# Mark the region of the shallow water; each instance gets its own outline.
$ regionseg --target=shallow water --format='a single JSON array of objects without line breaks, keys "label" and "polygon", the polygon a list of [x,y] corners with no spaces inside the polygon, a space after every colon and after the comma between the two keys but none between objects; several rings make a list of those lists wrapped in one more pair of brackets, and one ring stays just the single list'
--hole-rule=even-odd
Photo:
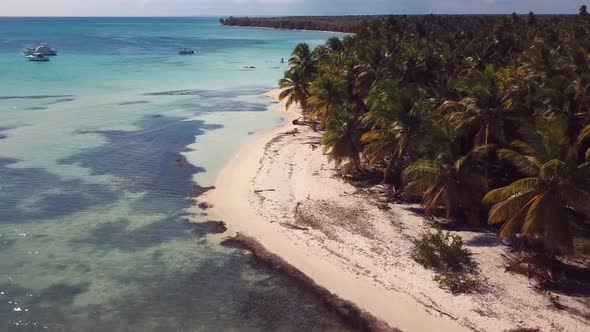
[{"label": "shallow water", "polygon": [[[286,67],[278,61],[287,56],[298,41],[320,44],[331,35],[325,33],[220,27],[215,19],[16,19],[0,18],[0,331],[279,331],[348,330],[341,320],[308,291],[275,271],[251,261],[242,251],[208,241],[207,235],[216,231],[214,223],[188,224],[186,209],[197,185],[210,185],[218,170],[244,140],[254,133],[280,124],[282,117],[266,110],[273,102],[259,94],[273,87]],[[45,40],[62,53],[47,63],[28,63],[19,51]],[[178,47],[191,47],[198,53],[192,57],[175,55]],[[191,165],[183,155],[191,151]],[[253,71],[243,66],[257,66]]]}]

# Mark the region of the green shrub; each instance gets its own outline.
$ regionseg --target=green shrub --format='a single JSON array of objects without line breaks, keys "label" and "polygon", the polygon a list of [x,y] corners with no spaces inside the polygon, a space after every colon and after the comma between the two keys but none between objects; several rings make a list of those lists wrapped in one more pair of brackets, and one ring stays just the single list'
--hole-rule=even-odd
[{"label": "green shrub", "polygon": [[454,293],[469,293],[481,289],[482,281],[478,274],[477,267],[471,256],[471,252],[465,248],[461,237],[447,232],[446,234],[439,230],[437,233],[426,233],[414,241],[414,250],[412,256],[415,261],[427,268],[434,270],[437,274],[433,279],[438,282],[440,287],[448,290]]},{"label": "green shrub", "polygon": [[462,293],[470,293],[481,290],[483,285],[482,279],[476,274],[457,272],[450,272],[446,271],[436,275],[433,279],[438,282],[439,286],[444,289],[448,290],[455,294]]},{"label": "green shrub", "polygon": [[432,269],[436,271],[445,270],[458,272],[475,267],[471,258],[471,254],[464,246],[463,239],[459,236],[453,235],[448,232],[445,234],[440,230],[436,233],[427,233],[414,241],[415,249],[413,254],[413,258],[424,267]]}]

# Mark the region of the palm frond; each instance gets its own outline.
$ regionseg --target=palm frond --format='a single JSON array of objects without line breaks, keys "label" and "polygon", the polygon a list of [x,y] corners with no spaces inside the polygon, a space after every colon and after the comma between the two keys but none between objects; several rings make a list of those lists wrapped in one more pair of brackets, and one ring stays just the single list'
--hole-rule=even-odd
[{"label": "palm frond", "polygon": [[491,224],[496,224],[504,222],[510,219],[515,215],[532,200],[539,195],[540,191],[536,190],[532,190],[521,194],[515,195],[494,205],[489,213],[488,222]]},{"label": "palm frond", "polygon": [[520,232],[526,216],[530,207],[535,200],[531,200],[526,204],[519,210],[502,226],[500,234],[500,238],[505,238],[516,233]]},{"label": "palm frond", "polygon": [[526,178],[515,181],[511,185],[499,188],[491,191],[482,199],[485,204],[496,204],[511,198],[518,195],[521,195],[528,192],[541,190],[542,185],[542,181],[538,178],[533,177],[529,178]]},{"label": "palm frond", "polygon": [[540,169],[541,165],[536,159],[532,157],[526,156],[515,151],[510,149],[498,149],[497,152],[499,159],[507,160],[519,170],[523,174],[528,176],[532,176],[538,174]]}]

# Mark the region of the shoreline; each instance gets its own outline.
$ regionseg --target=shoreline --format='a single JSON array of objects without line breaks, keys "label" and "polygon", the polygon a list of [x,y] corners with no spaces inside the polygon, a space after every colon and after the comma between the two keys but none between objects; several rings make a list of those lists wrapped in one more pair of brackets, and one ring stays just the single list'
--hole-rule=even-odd
[{"label": "shoreline", "polygon": [[[357,274],[342,268],[339,264],[324,260],[322,255],[314,255],[313,249],[303,253],[299,247],[290,243],[288,237],[282,236],[274,230],[276,223],[270,223],[259,216],[256,210],[251,207],[247,198],[252,191],[252,185],[256,185],[253,179],[262,167],[261,159],[268,144],[285,132],[294,128],[291,121],[301,116],[297,108],[286,109],[284,103],[278,103],[271,111],[285,113],[286,123],[282,126],[259,133],[242,145],[234,157],[218,174],[213,190],[209,191],[198,199],[212,203],[211,214],[224,222],[228,230],[224,235],[232,237],[238,235],[248,238],[248,247],[255,247],[259,251],[269,252],[285,261],[307,279],[330,292],[334,297],[353,304],[361,312],[366,312],[379,321],[379,332],[399,329],[403,331],[430,330],[442,329],[446,331],[471,331],[443,314],[438,317],[431,315],[427,309],[406,294],[378,286],[369,278],[360,279]],[[278,94],[281,90],[276,89],[264,94],[278,101]],[[370,317],[365,317],[364,321],[372,321]]]},{"label": "shoreline", "polygon": [[[307,127],[291,125],[291,121],[300,116],[296,107],[286,110],[283,102],[272,106],[270,111],[284,113],[286,121],[283,125],[256,134],[243,144],[235,155],[218,174],[214,189],[197,198],[199,202],[212,203],[211,216],[224,222],[228,231],[210,239],[217,241],[235,237],[259,259],[275,267],[315,290],[319,297],[344,316],[337,303],[345,303],[355,309],[350,314],[361,313],[361,321],[369,330],[384,331],[505,331],[521,328],[571,331],[582,330],[588,326],[587,310],[588,302],[583,298],[561,294],[560,302],[570,310],[556,310],[544,293],[537,292],[526,276],[505,272],[502,263],[507,251],[495,234],[464,230],[452,232],[463,238],[486,280],[489,291],[483,293],[454,295],[438,287],[432,271],[425,269],[411,258],[414,239],[433,229],[424,217],[414,212],[415,206],[390,203],[385,210],[377,192],[368,190],[360,190],[338,178],[321,149],[319,134]],[[280,89],[264,94],[276,100]]]}]

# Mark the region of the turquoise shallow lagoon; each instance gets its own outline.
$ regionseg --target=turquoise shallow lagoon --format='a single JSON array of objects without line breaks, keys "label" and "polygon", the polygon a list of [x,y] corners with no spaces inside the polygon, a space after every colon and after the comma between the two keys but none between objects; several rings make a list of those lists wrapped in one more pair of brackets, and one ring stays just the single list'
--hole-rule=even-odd
[{"label": "turquoise shallow lagoon", "polygon": [[[213,18],[0,18],[0,331],[339,331],[348,329],[332,311],[294,281],[250,260],[242,251],[209,242],[206,235],[216,231],[213,223],[188,224],[186,209],[197,185],[210,185],[217,171],[244,140],[254,133],[280,124],[281,116],[267,111],[272,101],[260,95],[274,86],[287,66],[280,63],[300,40],[319,45],[332,35],[325,33],[222,27]],[[20,50],[47,41],[61,53],[45,64],[26,61]],[[175,50],[188,46],[196,51],[195,56],[178,56]],[[183,156],[190,151],[192,164]]]}]

